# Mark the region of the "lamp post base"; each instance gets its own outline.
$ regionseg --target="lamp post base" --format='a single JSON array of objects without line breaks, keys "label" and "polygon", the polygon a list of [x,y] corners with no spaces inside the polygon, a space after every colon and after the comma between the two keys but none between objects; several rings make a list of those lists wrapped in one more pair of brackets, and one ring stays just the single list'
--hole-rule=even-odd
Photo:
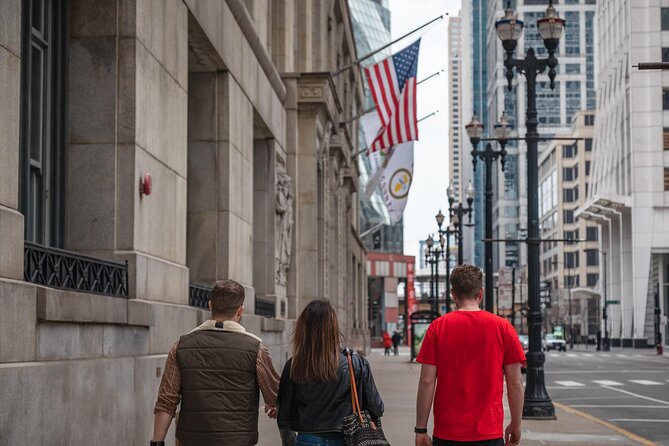
[{"label": "lamp post base", "polygon": [[557,418],[555,414],[555,408],[550,399],[540,400],[532,400],[528,401],[526,398],[524,405],[522,419],[533,420],[556,420]]}]

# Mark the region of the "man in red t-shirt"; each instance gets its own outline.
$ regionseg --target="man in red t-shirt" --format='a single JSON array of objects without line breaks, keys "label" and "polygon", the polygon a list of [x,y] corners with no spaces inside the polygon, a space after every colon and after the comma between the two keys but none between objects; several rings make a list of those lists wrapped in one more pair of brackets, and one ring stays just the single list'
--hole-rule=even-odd
[{"label": "man in red t-shirt", "polygon": [[[483,292],[482,285],[483,274],[479,268],[469,265],[460,265],[453,270],[450,277],[452,294],[457,310],[434,320],[429,326],[417,358],[422,365],[417,398],[416,431],[415,446],[446,446],[462,444],[489,446],[520,443],[521,423],[524,394],[521,372],[521,365],[526,359],[516,332],[512,325],[504,319],[480,309]],[[511,422],[503,431],[503,398],[504,376],[506,380]],[[434,395],[434,444],[427,433],[427,424]]]}]

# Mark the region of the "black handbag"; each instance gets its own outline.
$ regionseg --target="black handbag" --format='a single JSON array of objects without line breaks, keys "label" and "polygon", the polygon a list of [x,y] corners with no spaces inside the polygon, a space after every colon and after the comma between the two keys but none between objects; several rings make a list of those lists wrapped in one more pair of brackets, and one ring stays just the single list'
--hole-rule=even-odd
[{"label": "black handbag", "polygon": [[346,446],[390,446],[382,430],[380,419],[374,424],[368,411],[362,410],[359,401],[356,384],[350,349],[347,349],[346,352],[349,370],[350,380],[351,398],[353,410],[353,414],[344,417],[343,422],[344,438]]}]

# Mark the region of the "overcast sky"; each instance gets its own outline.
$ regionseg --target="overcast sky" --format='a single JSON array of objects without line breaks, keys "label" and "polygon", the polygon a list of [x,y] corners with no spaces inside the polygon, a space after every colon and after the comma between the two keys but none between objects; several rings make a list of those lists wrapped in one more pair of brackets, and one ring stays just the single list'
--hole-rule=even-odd
[{"label": "overcast sky", "polygon": [[[396,51],[406,46],[422,35],[418,69],[418,81],[438,71],[445,70],[442,74],[418,86],[417,103],[419,119],[439,109],[438,115],[419,123],[419,141],[415,142],[414,178],[404,216],[404,254],[418,256],[419,241],[426,238],[427,234],[436,230],[435,216],[440,208],[445,211],[448,207],[446,193],[449,179],[448,166],[448,86],[447,59],[448,55],[447,16],[443,19],[399,42],[392,50]],[[394,39],[445,13],[456,16],[460,8],[461,0],[390,0],[390,8],[392,16],[392,33]]]}]

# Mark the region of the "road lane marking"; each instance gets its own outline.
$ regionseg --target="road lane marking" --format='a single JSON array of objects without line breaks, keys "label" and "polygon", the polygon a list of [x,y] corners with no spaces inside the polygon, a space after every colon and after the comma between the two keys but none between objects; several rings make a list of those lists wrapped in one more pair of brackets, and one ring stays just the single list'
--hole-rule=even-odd
[{"label": "road lane marking", "polygon": [[605,357],[609,357],[612,355],[608,354],[601,354],[598,356]]},{"label": "road lane marking", "polygon": [[659,382],[648,380],[628,380],[631,382],[636,383],[641,385],[650,386],[660,385],[664,385],[664,384]]},{"label": "road lane marking", "polygon": [[616,381],[606,380],[595,380],[592,382],[603,386],[622,386],[625,384]]},{"label": "road lane marking", "polygon": [[588,357],[589,358],[595,356],[591,353],[584,353],[583,355],[584,357]]},{"label": "road lane marking", "polygon": [[664,423],[669,423],[669,420],[659,419],[655,420],[649,419],[630,419],[620,418],[616,418],[614,419],[609,419],[608,421],[629,422],[643,422]]},{"label": "road lane marking", "polygon": [[581,444],[585,443],[606,444],[623,441],[625,438],[619,435],[607,435],[585,434],[553,433],[533,432],[522,432],[522,440],[528,440],[539,441],[545,444],[566,443],[576,443]]},{"label": "road lane marking", "polygon": [[567,412],[581,417],[601,425],[629,438],[646,446],[656,446],[656,443],[615,425],[609,422],[573,408],[555,401],[552,403],[557,407]]},{"label": "road lane marking", "polygon": [[657,399],[648,397],[631,392],[621,389],[615,387],[607,386],[601,386],[604,388],[614,391],[626,394],[650,401],[667,405],[669,408],[669,402],[667,401]]},{"label": "road lane marking", "polygon": [[603,405],[585,404],[580,405],[573,405],[570,407],[581,408],[634,408],[655,409],[669,409],[669,406],[657,405]]},{"label": "road lane marking", "polygon": [[585,384],[579,382],[573,381],[555,381],[555,383],[561,386],[566,387],[585,387]]},{"label": "road lane marking", "polygon": [[566,356],[569,357],[578,357],[578,355],[573,353],[567,353]]},{"label": "road lane marking", "polygon": [[629,356],[628,355],[622,354],[618,354],[615,356],[620,357],[624,358]]}]

